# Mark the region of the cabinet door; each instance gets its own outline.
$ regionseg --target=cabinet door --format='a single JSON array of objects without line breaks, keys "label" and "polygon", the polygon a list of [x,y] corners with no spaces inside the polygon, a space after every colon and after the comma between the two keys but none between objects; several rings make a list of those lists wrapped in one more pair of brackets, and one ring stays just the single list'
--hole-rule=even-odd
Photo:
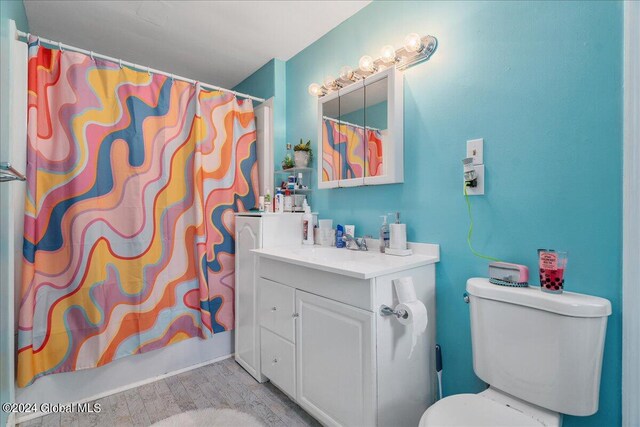
[{"label": "cabinet door", "polygon": [[296,331],[297,385],[297,400],[300,405],[324,424],[332,426],[373,426],[376,422],[375,383],[374,313],[301,291],[296,290],[296,307],[299,315]]},{"label": "cabinet door", "polygon": [[236,217],[235,291],[235,358],[247,371],[259,381],[264,382],[265,378],[260,374],[260,336],[258,324],[257,304],[258,300],[258,289],[255,274],[257,267],[257,257],[250,251],[261,247],[261,217]]}]

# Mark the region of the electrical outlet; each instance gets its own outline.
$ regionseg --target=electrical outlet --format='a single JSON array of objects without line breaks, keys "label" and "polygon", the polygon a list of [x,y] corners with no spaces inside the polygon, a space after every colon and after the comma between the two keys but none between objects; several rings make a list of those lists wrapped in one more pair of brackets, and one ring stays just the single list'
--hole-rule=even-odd
[{"label": "electrical outlet", "polygon": [[474,187],[467,187],[467,193],[469,196],[476,195],[485,195],[485,170],[484,165],[473,165],[477,175],[477,185]]},{"label": "electrical outlet", "polygon": [[478,139],[470,140],[467,141],[467,153],[466,157],[473,157],[473,165],[480,165],[484,164],[483,159],[483,138]]}]

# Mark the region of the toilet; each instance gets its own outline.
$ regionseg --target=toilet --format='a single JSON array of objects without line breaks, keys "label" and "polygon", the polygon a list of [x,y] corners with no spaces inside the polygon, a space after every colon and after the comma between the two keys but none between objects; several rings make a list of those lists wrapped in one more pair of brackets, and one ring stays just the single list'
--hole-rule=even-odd
[{"label": "toilet", "polygon": [[554,294],[542,292],[539,287],[518,288],[494,285],[484,278],[471,278],[466,287],[469,302],[474,373],[490,386],[482,393],[452,395],[437,402],[426,410],[420,421],[420,426],[561,426],[563,414],[586,417],[598,411],[600,380],[607,319],[611,312],[611,302],[602,298],[569,292]]}]

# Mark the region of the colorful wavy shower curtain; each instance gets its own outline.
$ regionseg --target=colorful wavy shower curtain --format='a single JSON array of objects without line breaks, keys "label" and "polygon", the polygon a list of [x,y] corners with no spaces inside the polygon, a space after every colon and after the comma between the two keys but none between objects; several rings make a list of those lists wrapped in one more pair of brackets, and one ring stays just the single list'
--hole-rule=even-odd
[{"label": "colorful wavy shower curtain", "polygon": [[225,93],[200,91],[198,86],[158,75],[139,72],[74,52],[43,48],[32,39],[29,48],[28,157],[28,190],[25,214],[23,277],[18,336],[18,386],[23,387],[44,375],[99,366],[122,357],[152,350],[192,337],[207,338],[213,333],[233,329],[234,249],[234,213],[255,207],[257,178],[256,135],[252,104]]},{"label": "colorful wavy shower curtain", "polygon": [[[348,179],[379,176],[383,174],[382,134],[380,130],[369,128],[365,129],[361,126],[344,123],[325,118],[322,123],[325,128],[323,132],[322,171],[323,181],[331,181],[341,179]],[[365,145],[367,148],[365,154]]]}]

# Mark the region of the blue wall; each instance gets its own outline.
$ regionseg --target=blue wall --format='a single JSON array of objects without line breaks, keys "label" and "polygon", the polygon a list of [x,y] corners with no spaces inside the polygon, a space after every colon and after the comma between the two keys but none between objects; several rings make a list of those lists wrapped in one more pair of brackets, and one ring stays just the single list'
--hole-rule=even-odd
[{"label": "blue wall", "polygon": [[355,223],[359,235],[377,233],[380,214],[400,209],[410,240],[441,244],[441,262],[437,268],[438,342],[443,346],[445,394],[480,391],[484,388],[472,370],[468,307],[461,301],[467,278],[487,275],[487,262],[472,256],[466,244],[468,221],[461,185],[461,160],[465,155],[466,139],[485,137],[486,196],[472,198],[476,227],[474,241],[477,249],[509,261],[527,264],[536,276],[536,248],[547,247],[569,250],[566,289],[609,298],[614,306],[607,333],[599,412],[590,418],[565,417],[566,425],[619,425],[621,421],[621,273],[622,83],[622,3],[610,2],[373,2],[287,62],[287,140],[296,142],[299,138],[316,140],[316,100],[306,92],[310,82],[321,82],[327,74],[335,75],[343,64],[355,65],[362,54],[378,56],[380,47],[389,43],[400,46],[406,33],[434,34],[441,44],[431,60],[404,72],[405,184],[315,191],[312,208],[339,223]]},{"label": "blue wall", "polygon": [[[22,1],[10,1],[0,0],[0,7],[0,140],[1,145],[9,144],[8,138],[9,102],[8,89],[10,71],[8,58],[9,44],[14,35],[9,34],[9,19],[15,20],[17,29],[24,31],[29,31],[27,19]],[[8,304],[13,304],[13,294],[9,292],[9,286],[13,286],[13,283],[6,283],[0,279],[0,403],[10,401],[10,390],[13,385],[14,379],[12,375],[13,370],[11,366],[14,358],[9,355],[14,352],[12,336],[13,335],[14,321],[8,308]],[[0,426],[6,426],[7,415],[4,411],[0,411]]]}]

